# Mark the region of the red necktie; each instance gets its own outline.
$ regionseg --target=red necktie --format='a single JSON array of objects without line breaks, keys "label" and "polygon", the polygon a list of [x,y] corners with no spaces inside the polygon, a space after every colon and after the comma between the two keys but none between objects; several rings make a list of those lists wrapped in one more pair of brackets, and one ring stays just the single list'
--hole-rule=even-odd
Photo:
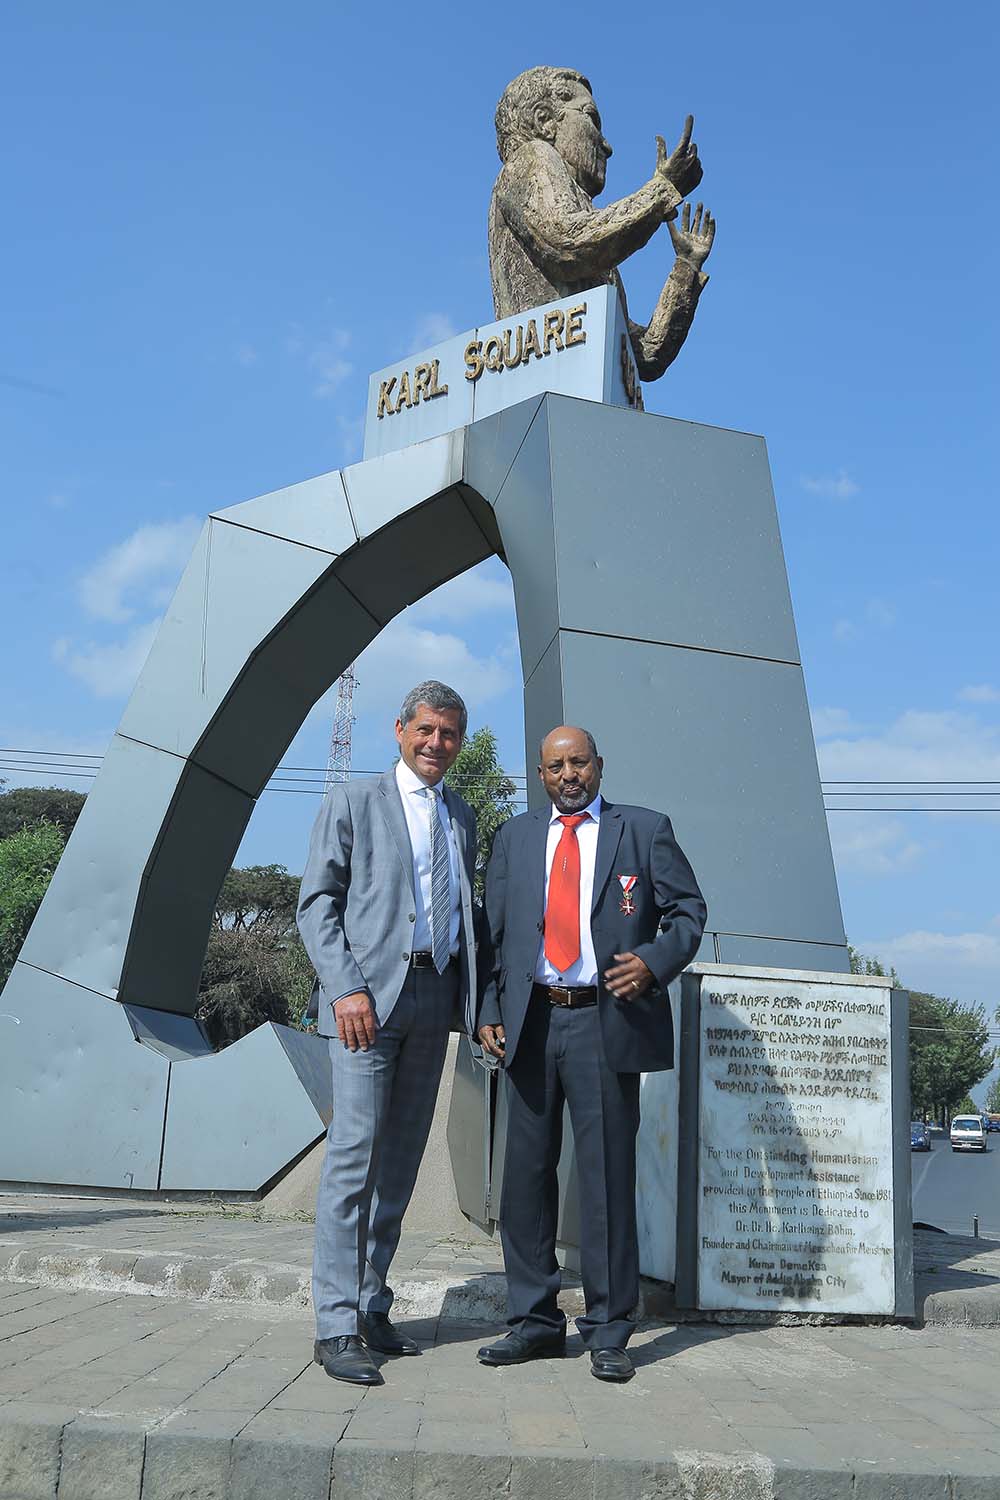
[{"label": "red necktie", "polygon": [[580,956],[580,854],[576,828],[587,820],[588,814],[560,816],[559,820],[564,826],[551,866],[544,923],[544,950],[546,958],[560,974],[564,974]]}]

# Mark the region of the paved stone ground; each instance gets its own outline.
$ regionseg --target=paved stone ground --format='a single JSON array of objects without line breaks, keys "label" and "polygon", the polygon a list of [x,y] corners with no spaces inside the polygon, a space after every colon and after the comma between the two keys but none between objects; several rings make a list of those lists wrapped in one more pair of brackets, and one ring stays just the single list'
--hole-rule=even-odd
[{"label": "paved stone ground", "polygon": [[[386,1386],[365,1392],[331,1381],[312,1362],[309,1312],[289,1299],[246,1301],[234,1268],[242,1264],[301,1277],[312,1226],[127,1203],[3,1198],[0,1202],[0,1500],[417,1500],[563,1500],[920,1500],[996,1500],[1000,1493],[1000,1394],[993,1375],[999,1333],[981,1326],[725,1327],[650,1321],[632,1343],[639,1374],[627,1387],[594,1382],[581,1343],[572,1337],[568,1357],[499,1372],[478,1366],[474,1350],[494,1329],[445,1315],[400,1318],[424,1349],[423,1357],[385,1363]],[[469,1248],[423,1235],[409,1238],[400,1254],[404,1282],[495,1275],[492,1247]],[[921,1237],[929,1280],[944,1274],[972,1278],[958,1293],[967,1303],[994,1293],[1000,1245]],[[164,1267],[207,1268],[223,1277],[209,1299],[196,1276],[186,1297]],[[58,1277],[58,1256],[67,1271],[96,1256],[89,1291]],[[27,1272],[32,1258],[47,1257],[44,1283]],[[120,1267],[132,1267],[126,1292]]]}]

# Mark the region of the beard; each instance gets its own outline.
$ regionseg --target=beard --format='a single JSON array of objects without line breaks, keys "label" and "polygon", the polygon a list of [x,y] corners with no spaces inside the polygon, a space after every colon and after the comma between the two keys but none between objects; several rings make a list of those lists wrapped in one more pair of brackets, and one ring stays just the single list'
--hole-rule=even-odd
[{"label": "beard", "polygon": [[577,812],[588,805],[593,798],[588,788],[584,787],[561,789],[556,800],[556,805],[559,812],[566,814]]},{"label": "beard", "polygon": [[598,142],[576,137],[568,143],[564,152],[564,159],[575,181],[591,198],[596,197],[604,189],[606,177],[606,160]]}]

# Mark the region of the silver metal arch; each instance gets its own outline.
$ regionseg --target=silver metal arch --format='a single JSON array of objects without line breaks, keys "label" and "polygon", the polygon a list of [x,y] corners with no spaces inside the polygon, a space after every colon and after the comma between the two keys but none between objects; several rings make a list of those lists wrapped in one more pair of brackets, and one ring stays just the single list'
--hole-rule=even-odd
[{"label": "silver metal arch", "polygon": [[529,753],[555,721],[584,722],[599,736],[612,798],[668,807],[709,899],[711,927],[701,957],[778,967],[847,970],[847,955],[766,452],[758,437],[547,394],[448,434],[213,514],[204,529],[0,1003],[0,1181],[158,1188],[259,1189],[319,1135],[330,1106],[321,1050],[302,1034],[269,1025],[214,1056],[192,1016],[213,902],[258,795],[308,711],[345,666],[399,610],[494,551],[505,556],[514,581]]}]

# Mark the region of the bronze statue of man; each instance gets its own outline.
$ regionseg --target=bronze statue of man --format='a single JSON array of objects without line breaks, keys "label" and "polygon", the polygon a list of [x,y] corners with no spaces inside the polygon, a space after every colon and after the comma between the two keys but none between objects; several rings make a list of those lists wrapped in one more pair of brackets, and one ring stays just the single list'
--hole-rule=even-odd
[{"label": "bronze statue of man", "polygon": [[657,138],[657,162],[651,179],[632,194],[600,209],[592,201],[604,190],[607,161],[613,150],[604,137],[588,79],[572,69],[537,67],[522,73],[507,86],[496,111],[497,144],[503,165],[495,183],[489,211],[489,250],[496,316],[499,320],[604,283],[616,285],[628,312],[618,264],[646,244],[662,223],[667,223],[677,257],[648,325],[627,322],[640,379],[658,379],[680,350],[692,322],[700,293],[709,278],[702,270],[715,233],[715,219],[698,203],[692,219],[689,203],[677,224],[678,206],[700,183],[703,171],[691,135],[694,117],[688,116],[679,144],[668,157],[662,136]]}]

